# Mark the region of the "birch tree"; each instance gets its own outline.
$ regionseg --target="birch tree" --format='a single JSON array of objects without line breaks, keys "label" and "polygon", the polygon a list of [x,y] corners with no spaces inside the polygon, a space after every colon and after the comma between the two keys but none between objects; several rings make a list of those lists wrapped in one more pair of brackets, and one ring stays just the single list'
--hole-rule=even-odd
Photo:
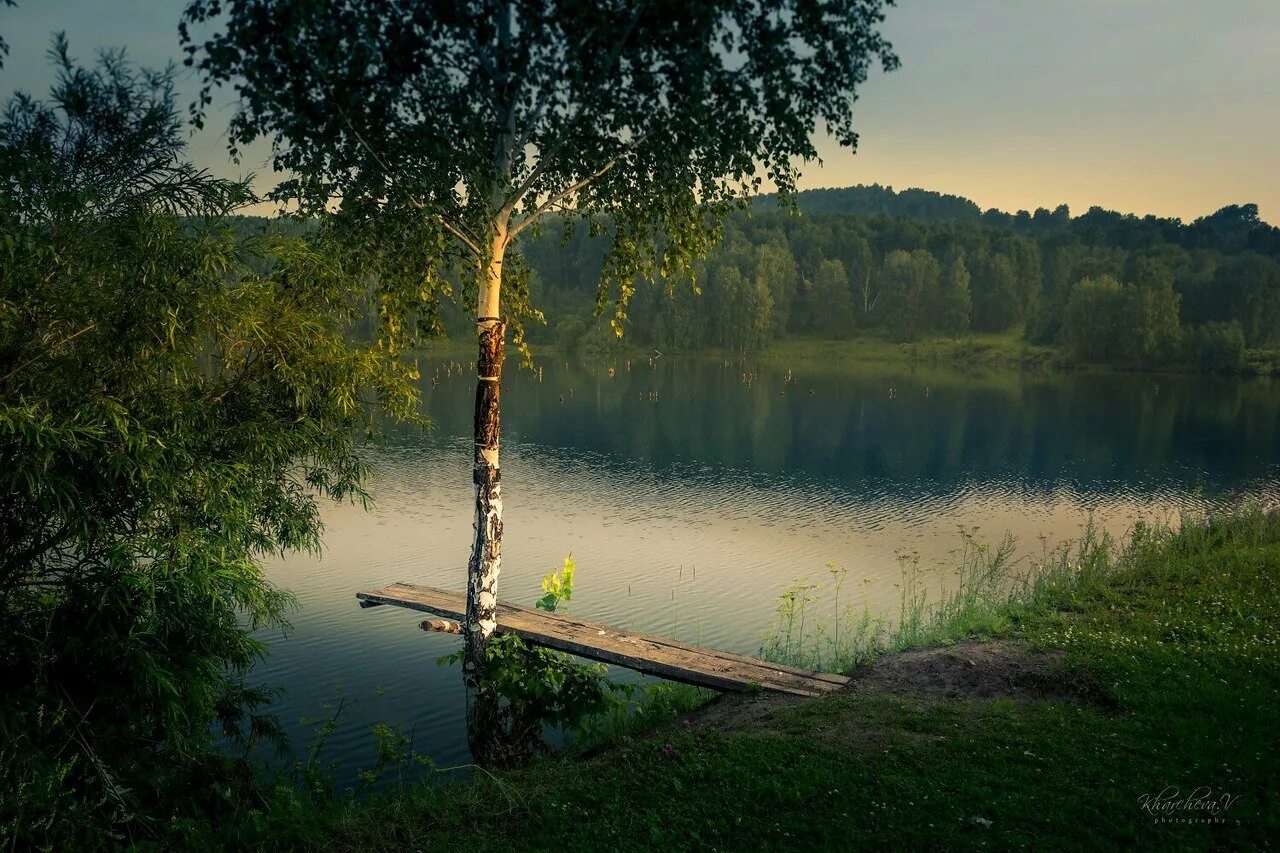
[{"label": "birch tree", "polygon": [[[468,574],[464,669],[470,685],[479,676],[494,623],[502,536],[499,442],[500,389],[508,325],[513,343],[524,352],[523,323],[543,318],[530,302],[519,240],[551,218],[561,228],[584,227],[611,242],[600,273],[596,310],[611,311],[615,333],[624,329],[628,301],[639,281],[684,279],[718,236],[720,220],[768,182],[785,194],[792,192],[802,164],[816,158],[815,136],[823,130],[843,147],[856,147],[853,107],[857,90],[875,66],[891,70],[898,62],[879,30],[887,0],[678,0],[192,0],[180,26],[189,63],[204,81],[195,113],[201,121],[220,85],[234,86],[235,106],[228,133],[233,153],[259,137],[271,140],[274,168],[288,176],[273,195],[354,235],[353,248],[378,276],[417,284],[384,307],[433,329],[440,298],[474,300],[478,348],[474,438],[475,525]],[[455,279],[447,271],[457,262],[469,272]]]}]

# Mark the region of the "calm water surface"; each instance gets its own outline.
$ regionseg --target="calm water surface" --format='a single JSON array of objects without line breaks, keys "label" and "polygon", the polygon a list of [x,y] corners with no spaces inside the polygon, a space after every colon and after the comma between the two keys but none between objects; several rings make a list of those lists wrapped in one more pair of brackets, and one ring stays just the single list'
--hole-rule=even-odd
[{"label": "calm water surface", "polygon": [[[993,541],[1012,531],[1026,554],[1077,532],[1090,517],[1119,534],[1136,521],[1204,507],[1245,494],[1280,495],[1280,386],[1275,381],[1115,374],[978,374],[906,368],[802,369],[695,358],[607,360],[542,357],[542,376],[509,366],[504,391],[503,483],[506,514],[501,597],[528,604],[538,597],[540,578],[571,552],[579,565],[572,611],[577,615],[744,653],[756,653],[781,591],[799,577],[824,578],[828,562],[846,566],[872,611],[892,616],[899,606],[902,552],[913,552],[943,580],[961,526]],[[468,365],[423,357],[424,393],[435,431],[398,434],[375,455],[374,510],[327,505],[324,555],[291,557],[268,565],[270,579],[296,593],[300,604],[290,636],[276,640],[259,677],[286,690],[276,709],[300,747],[310,739],[302,718],[325,716],[325,705],[344,696],[348,704],[324,752],[346,779],[373,756],[369,725],[386,721],[412,732],[416,748],[443,765],[467,763],[461,674],[436,664],[459,640],[417,630],[421,615],[391,607],[359,610],[354,593],[396,580],[463,590],[471,530],[470,421],[474,381]]]}]

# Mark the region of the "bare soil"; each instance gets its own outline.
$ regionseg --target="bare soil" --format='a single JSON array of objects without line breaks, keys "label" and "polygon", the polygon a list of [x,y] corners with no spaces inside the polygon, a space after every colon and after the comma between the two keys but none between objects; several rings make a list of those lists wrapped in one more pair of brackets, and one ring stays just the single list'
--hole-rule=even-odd
[{"label": "bare soil", "polygon": [[[973,642],[888,655],[852,672],[846,692],[928,697],[963,701],[1005,699],[1021,702],[1045,701],[1095,705],[1105,704],[1093,686],[1068,673],[1062,652],[1036,653],[1021,644],[1007,641]],[[768,732],[774,729],[777,712],[813,700],[773,693],[767,694],[724,694],[682,718],[681,724],[696,731],[726,730]]]},{"label": "bare soil", "polygon": [[1005,698],[1021,701],[1048,701],[1071,702],[1088,701],[1088,692],[1066,675],[1063,652],[1035,653],[1020,644],[1000,640],[996,642],[966,642],[950,646],[906,652],[881,658],[853,672],[848,690],[859,692],[879,692],[893,694],[917,694],[941,698],[986,700]]}]

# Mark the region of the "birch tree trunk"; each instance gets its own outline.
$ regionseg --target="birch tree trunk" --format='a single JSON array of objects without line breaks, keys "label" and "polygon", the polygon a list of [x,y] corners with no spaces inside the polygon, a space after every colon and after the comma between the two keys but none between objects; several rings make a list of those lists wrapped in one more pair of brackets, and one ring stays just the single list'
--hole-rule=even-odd
[{"label": "birch tree trunk", "polygon": [[475,489],[474,537],[468,566],[467,611],[464,626],[464,678],[469,688],[478,688],[483,675],[489,640],[496,626],[497,582],[500,570],[503,508],[500,487],[500,385],[504,354],[505,323],[500,316],[500,294],[503,260],[507,239],[506,229],[499,229],[494,235],[479,289],[477,304],[477,383],[475,392],[473,478]]}]

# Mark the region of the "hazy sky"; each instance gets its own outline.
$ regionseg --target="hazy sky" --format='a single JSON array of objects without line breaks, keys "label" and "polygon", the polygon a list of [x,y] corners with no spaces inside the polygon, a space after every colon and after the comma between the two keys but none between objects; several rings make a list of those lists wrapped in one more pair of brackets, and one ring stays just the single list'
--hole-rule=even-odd
[{"label": "hazy sky", "polygon": [[[1255,201],[1266,220],[1280,224],[1280,0],[900,0],[887,19],[886,30],[902,59],[902,69],[868,82],[856,113],[863,140],[857,157],[832,145],[823,145],[824,164],[808,168],[802,187],[878,182],[900,188],[916,186],[968,196],[982,206],[1012,210],[1068,203],[1076,214],[1095,204],[1122,211],[1194,218],[1228,203]],[[18,9],[0,8],[0,30],[13,49],[0,78],[0,92],[46,90],[51,75],[44,54],[51,31],[65,29],[77,55],[88,58],[98,47],[124,45],[136,61],[156,65],[179,56],[175,27],[183,0],[20,0]],[[192,141],[196,159],[222,173],[265,172],[261,148],[239,168],[228,164],[219,128]]]}]

